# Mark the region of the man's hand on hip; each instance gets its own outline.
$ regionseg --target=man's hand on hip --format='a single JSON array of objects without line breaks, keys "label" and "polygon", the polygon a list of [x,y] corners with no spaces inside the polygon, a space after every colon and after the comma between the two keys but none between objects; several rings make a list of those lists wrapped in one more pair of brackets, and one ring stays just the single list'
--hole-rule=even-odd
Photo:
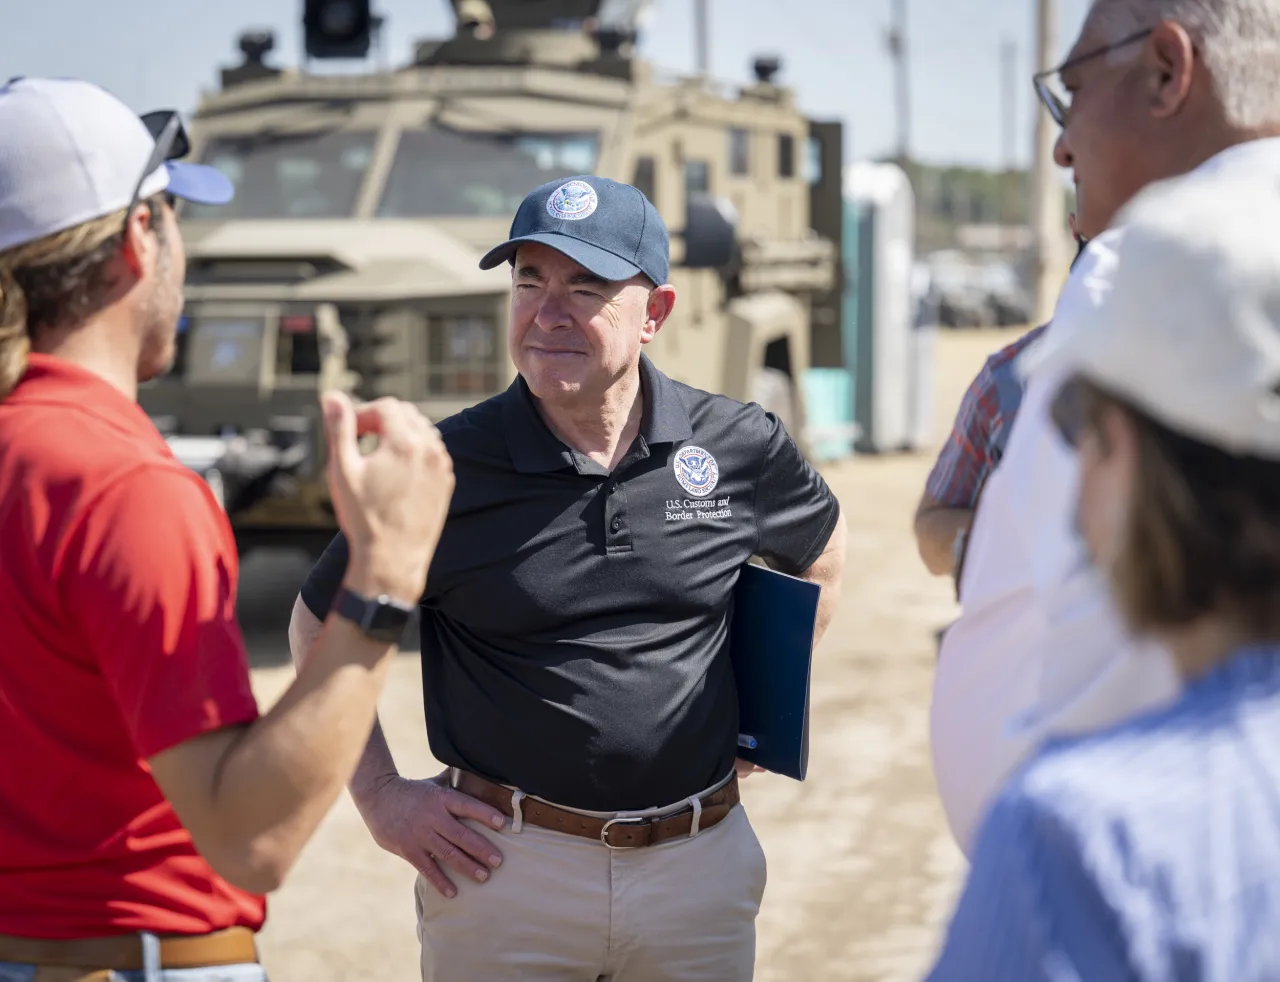
[{"label": "man's hand on hip", "polygon": [[444,897],[452,898],[457,890],[440,864],[481,883],[488,879],[490,870],[501,865],[501,852],[487,839],[459,820],[471,819],[500,830],[505,825],[506,817],[490,806],[450,788],[445,779],[445,775],[426,780],[414,780],[398,777],[388,780],[377,793],[365,818],[379,847],[410,862]]},{"label": "man's hand on hip", "polygon": [[766,769],[738,757],[735,761],[735,768],[737,775],[740,780],[748,777],[754,773],[764,773]]}]

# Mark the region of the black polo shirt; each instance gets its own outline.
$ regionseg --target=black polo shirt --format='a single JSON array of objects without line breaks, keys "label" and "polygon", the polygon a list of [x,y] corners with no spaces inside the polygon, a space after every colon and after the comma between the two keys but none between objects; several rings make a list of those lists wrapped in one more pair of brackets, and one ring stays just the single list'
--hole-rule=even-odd
[{"label": "black polo shirt", "polygon": [[[643,419],[638,437],[612,473],[559,441],[546,426],[522,377],[506,391],[438,424],[454,464],[456,487],[422,600],[422,660],[426,723],[435,758],[570,807],[608,811],[667,805],[699,792],[727,774],[736,756],[738,701],[726,643],[738,570],[755,554],[783,572],[801,573],[822,553],[838,518],[838,502],[775,417],[760,409],[674,382],[642,357]],[[340,533],[315,565],[302,589],[302,600],[323,620],[345,573],[347,546]]]}]

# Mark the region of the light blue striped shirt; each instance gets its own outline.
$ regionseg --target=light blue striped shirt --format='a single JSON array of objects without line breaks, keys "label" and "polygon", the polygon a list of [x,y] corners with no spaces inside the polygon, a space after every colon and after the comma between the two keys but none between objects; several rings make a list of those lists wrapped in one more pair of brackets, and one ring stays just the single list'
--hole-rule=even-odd
[{"label": "light blue striped shirt", "polygon": [[929,982],[1113,982],[1273,982],[1280,979],[1280,647],[1246,649],[1187,687],[1175,704],[1097,734],[1051,742],[1012,779],[985,820],[968,880]]}]

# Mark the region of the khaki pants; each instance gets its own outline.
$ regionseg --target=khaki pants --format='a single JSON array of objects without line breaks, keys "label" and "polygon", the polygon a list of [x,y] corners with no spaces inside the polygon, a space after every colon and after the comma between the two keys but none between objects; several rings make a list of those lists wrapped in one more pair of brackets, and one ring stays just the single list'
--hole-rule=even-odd
[{"label": "khaki pants", "polygon": [[[451,873],[459,891],[453,900],[444,899],[430,883],[418,877],[416,892],[422,982],[750,982],[755,958],[755,921],[766,884],[766,856],[740,804],[718,824],[692,837],[645,848],[612,850],[597,841],[525,824],[518,834],[508,824],[498,841],[504,862],[483,885]],[[468,823],[483,834],[495,835],[477,823]]]}]

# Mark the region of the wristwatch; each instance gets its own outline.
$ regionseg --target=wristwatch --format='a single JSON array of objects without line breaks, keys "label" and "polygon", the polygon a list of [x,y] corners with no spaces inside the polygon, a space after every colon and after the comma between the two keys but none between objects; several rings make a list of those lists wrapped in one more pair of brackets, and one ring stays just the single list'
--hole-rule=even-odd
[{"label": "wristwatch", "polygon": [[357,625],[364,633],[375,640],[389,644],[398,643],[414,612],[414,607],[384,595],[369,599],[343,586],[339,591],[332,606],[333,612]]}]

